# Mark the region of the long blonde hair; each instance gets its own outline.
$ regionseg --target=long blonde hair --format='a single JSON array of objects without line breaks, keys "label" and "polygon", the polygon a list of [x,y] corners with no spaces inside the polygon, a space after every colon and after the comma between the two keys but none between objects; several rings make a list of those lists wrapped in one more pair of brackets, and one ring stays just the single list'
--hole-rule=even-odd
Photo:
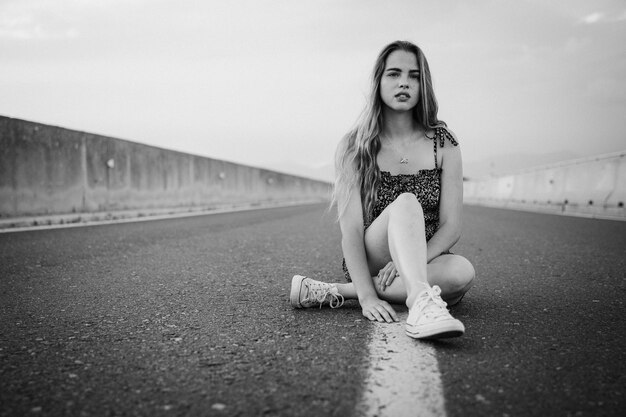
[{"label": "long blonde hair", "polygon": [[338,208],[338,217],[344,214],[351,191],[355,186],[359,187],[365,223],[372,221],[371,217],[376,199],[376,193],[380,180],[380,172],[376,159],[378,153],[381,147],[380,136],[383,126],[382,100],[380,96],[380,82],[383,75],[387,59],[391,53],[400,50],[412,53],[416,56],[419,69],[419,93],[418,102],[413,111],[413,118],[426,129],[432,129],[446,125],[437,118],[438,106],[434,93],[428,63],[421,49],[413,43],[406,41],[396,41],[383,48],[375,62],[371,82],[371,91],[365,107],[354,127],[343,137],[336,151],[335,160],[336,177],[334,186],[332,204],[338,203],[338,196],[345,196],[343,203]]}]

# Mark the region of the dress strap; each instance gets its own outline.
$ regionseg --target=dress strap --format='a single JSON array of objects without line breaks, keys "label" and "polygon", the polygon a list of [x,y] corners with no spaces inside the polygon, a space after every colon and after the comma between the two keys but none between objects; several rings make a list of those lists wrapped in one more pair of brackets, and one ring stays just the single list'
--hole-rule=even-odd
[{"label": "dress strap", "polygon": [[437,154],[437,143],[439,143],[440,147],[444,147],[445,140],[448,139],[450,143],[454,146],[458,146],[458,143],[452,134],[444,127],[435,127],[435,135],[433,139],[434,147],[435,168],[438,169]]},{"label": "dress strap", "polygon": [[446,128],[442,127],[439,127],[435,128],[435,142],[439,141],[440,147],[444,147],[445,138],[446,139],[448,139],[452,145],[456,146],[459,144],[456,140],[452,135]]},{"label": "dress strap", "polygon": [[438,169],[437,151],[437,150],[437,139],[433,140],[434,150],[434,155],[435,169]]}]

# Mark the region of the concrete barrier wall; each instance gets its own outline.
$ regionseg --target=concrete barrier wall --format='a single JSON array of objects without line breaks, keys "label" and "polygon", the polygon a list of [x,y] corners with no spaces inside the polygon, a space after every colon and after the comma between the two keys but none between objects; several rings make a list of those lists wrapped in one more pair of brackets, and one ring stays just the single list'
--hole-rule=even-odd
[{"label": "concrete barrier wall", "polygon": [[626,219],[626,211],[624,207],[626,200],[626,151],[617,153],[553,164],[524,171],[516,174],[479,180],[470,180],[464,182],[464,201],[470,204],[480,204],[514,208],[607,218]]},{"label": "concrete barrier wall", "polygon": [[0,217],[72,213],[132,209],[194,206],[232,203],[236,204],[308,200],[329,198],[331,185],[325,182],[285,174],[239,164],[172,151],[113,138],[0,116]]}]

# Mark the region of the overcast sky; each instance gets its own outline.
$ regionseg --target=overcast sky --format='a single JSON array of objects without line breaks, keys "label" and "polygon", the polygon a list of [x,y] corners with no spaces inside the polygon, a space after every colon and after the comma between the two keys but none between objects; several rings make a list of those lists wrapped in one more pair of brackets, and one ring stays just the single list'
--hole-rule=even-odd
[{"label": "overcast sky", "polygon": [[440,0],[436,1],[396,0],[234,0],[212,1],[152,0],[0,0],[0,114],[258,166],[277,166],[286,162],[307,166],[330,164],[337,141],[353,124],[362,108],[374,59],[384,45],[396,39],[412,40],[423,48],[430,64],[441,117],[460,138],[465,162],[478,161],[509,153],[541,154],[565,152],[579,157],[626,150],[626,3],[622,0]]}]

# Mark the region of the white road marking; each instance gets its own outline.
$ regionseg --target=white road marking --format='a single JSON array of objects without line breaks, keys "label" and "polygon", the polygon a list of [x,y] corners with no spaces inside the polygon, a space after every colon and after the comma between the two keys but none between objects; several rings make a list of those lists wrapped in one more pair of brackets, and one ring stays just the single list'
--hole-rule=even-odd
[{"label": "white road marking", "polygon": [[360,416],[383,417],[388,416],[401,417],[405,416],[418,417],[446,416],[442,384],[434,347],[426,343],[412,339],[405,334],[405,325],[407,313],[399,314],[400,321],[392,324],[374,323],[374,330],[369,348],[370,362],[364,390],[357,411]]}]

